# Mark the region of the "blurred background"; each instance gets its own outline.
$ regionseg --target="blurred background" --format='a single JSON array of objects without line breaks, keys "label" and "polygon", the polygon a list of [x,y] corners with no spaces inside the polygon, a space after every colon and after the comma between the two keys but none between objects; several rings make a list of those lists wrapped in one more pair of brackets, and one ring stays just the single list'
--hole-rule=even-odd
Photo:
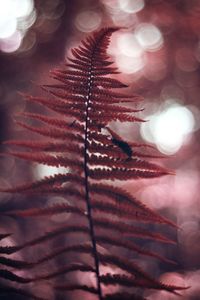
[{"label": "blurred background", "polygon": [[[118,77],[125,83],[129,84],[131,93],[136,93],[144,97],[143,105],[145,109],[140,115],[150,122],[145,122],[142,126],[126,124],[122,126],[113,125],[118,132],[130,140],[141,139],[153,145],[168,158],[159,162],[176,171],[176,176],[169,176],[154,180],[126,183],[127,189],[133,191],[136,197],[178,223],[181,229],[177,233],[178,246],[169,247],[165,245],[156,246],[156,250],[178,262],[177,266],[170,267],[149,261],[142,260],[143,266],[152,269],[155,276],[167,283],[174,283],[192,287],[182,293],[184,300],[200,299],[200,201],[199,197],[200,167],[199,147],[200,139],[200,106],[199,102],[200,86],[200,0],[194,0],[45,0],[0,0],[0,141],[23,134],[23,130],[15,126],[13,122],[13,115],[22,112],[27,109],[27,105],[21,98],[17,92],[22,91],[30,93],[36,93],[38,89],[37,85],[52,82],[49,78],[49,72],[52,68],[61,66],[66,57],[70,54],[70,48],[78,45],[81,39],[93,31],[105,26],[115,25],[124,28],[113,35],[108,51],[122,74]],[[4,186],[15,184],[25,178],[36,178],[54,173],[55,169],[38,166],[32,168],[23,162],[10,158],[1,158],[0,164],[1,168],[0,184]],[[150,300],[173,300],[177,297],[164,292],[149,291],[144,294]],[[2,203],[7,203],[10,195],[2,196]],[[59,199],[49,199],[54,203]],[[154,249],[153,243],[148,246]]]}]

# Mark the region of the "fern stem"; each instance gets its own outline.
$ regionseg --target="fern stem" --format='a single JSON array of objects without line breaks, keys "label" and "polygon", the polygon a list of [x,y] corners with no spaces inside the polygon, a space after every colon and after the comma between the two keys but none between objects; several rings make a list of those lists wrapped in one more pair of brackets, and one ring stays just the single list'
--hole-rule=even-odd
[{"label": "fern stem", "polygon": [[89,193],[88,176],[88,171],[87,166],[88,162],[87,153],[88,131],[89,109],[90,94],[91,86],[91,77],[92,65],[92,61],[91,59],[90,74],[90,75],[88,79],[88,94],[86,106],[85,127],[84,149],[84,165],[85,185],[85,194],[87,209],[87,215],[89,224],[91,241],[92,243],[94,258],[95,268],[96,278],[97,288],[99,299],[99,300],[103,300],[101,285],[100,280],[99,260],[98,255],[96,242],[95,235],[93,219],[92,214],[92,209],[90,201]]}]

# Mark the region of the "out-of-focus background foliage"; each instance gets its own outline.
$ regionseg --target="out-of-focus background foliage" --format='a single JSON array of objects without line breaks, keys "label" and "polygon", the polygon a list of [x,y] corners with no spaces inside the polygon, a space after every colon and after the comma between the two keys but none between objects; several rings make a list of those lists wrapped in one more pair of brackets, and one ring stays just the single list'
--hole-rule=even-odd
[{"label": "out-of-focus background foliage", "polygon": [[[14,136],[20,137],[23,133],[22,129],[16,127],[13,122],[13,115],[25,111],[27,105],[16,91],[25,91],[32,94],[39,89],[37,85],[52,81],[48,77],[49,70],[60,65],[70,53],[70,48],[77,45],[85,35],[104,26],[114,25],[124,28],[113,35],[112,41],[108,51],[121,72],[120,79],[130,85],[130,90],[144,97],[144,110],[140,115],[149,120],[136,129],[135,125],[114,126],[130,140],[138,139],[139,133],[142,139],[156,146],[161,153],[169,155],[169,158],[159,162],[176,171],[176,176],[164,177],[160,179],[126,183],[127,189],[132,190],[139,199],[177,222],[181,229],[177,233],[178,246],[156,246],[149,242],[148,246],[177,261],[177,266],[160,266],[154,262],[143,260],[142,265],[153,270],[154,274],[167,283],[174,283],[192,287],[188,290],[183,292],[183,300],[200,299],[200,201],[199,197],[200,171],[199,145],[200,137],[199,131],[200,123],[199,105],[200,85],[200,0],[195,0],[46,0],[0,0],[0,137],[1,141]],[[1,158],[1,165],[0,184],[5,186],[15,184],[23,179],[37,178],[43,175],[53,174],[53,169],[38,166],[32,169],[22,162],[18,162],[11,158]],[[152,291],[145,294],[149,300],[173,300],[177,297],[164,292]],[[10,196],[2,196],[2,202],[6,203]],[[53,198],[51,202],[63,200]]]}]

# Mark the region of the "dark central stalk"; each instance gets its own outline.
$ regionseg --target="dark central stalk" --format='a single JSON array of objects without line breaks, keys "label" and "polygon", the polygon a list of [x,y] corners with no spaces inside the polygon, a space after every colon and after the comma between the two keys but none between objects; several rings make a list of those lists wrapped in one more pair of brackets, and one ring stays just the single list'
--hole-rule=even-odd
[{"label": "dark central stalk", "polygon": [[89,224],[91,240],[93,249],[93,253],[95,266],[96,278],[97,284],[97,288],[99,299],[99,300],[103,300],[100,280],[99,260],[98,256],[96,243],[92,213],[92,209],[90,201],[88,183],[89,185],[88,178],[88,168],[87,170],[88,160],[87,154],[88,148],[88,130],[89,112],[91,87],[92,81],[92,76],[91,78],[92,72],[92,61],[91,59],[90,71],[88,81],[88,93],[86,105],[85,127],[84,148],[84,164],[85,184],[85,195],[87,207],[87,215]]}]

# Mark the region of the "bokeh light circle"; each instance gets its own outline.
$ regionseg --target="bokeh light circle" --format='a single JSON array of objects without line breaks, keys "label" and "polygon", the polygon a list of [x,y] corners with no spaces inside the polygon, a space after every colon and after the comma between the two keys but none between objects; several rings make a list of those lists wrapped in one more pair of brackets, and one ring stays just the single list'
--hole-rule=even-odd
[{"label": "bokeh light circle", "polygon": [[136,29],[135,34],[136,38],[138,41],[138,42],[144,50],[155,51],[159,49],[160,49],[163,44],[163,38],[162,34],[158,28],[154,25],[150,23],[141,23]]},{"label": "bokeh light circle", "polygon": [[121,54],[131,57],[139,57],[142,55],[143,51],[142,47],[140,45],[135,37],[136,36],[132,33],[126,33],[120,35],[117,40],[117,46],[120,53],[121,51]]},{"label": "bokeh light circle", "polygon": [[139,71],[144,67],[145,63],[143,58],[139,57],[135,58],[131,58],[127,56],[122,55],[118,55],[116,58],[116,64],[120,71],[126,74],[130,74],[135,73]]},{"label": "bokeh light circle", "polygon": [[16,31],[12,36],[8,38],[3,40],[0,45],[0,48],[3,52],[7,53],[11,53],[16,51],[20,46],[23,38],[22,34],[18,31]]},{"label": "bokeh light circle", "polygon": [[121,10],[127,13],[136,13],[143,9],[145,5],[144,0],[118,0],[119,6]]},{"label": "bokeh light circle", "polygon": [[[10,0],[12,3],[14,14],[16,18],[19,18],[24,17],[30,14],[31,14],[32,11],[34,7],[34,3],[33,0]],[[5,0],[7,1],[9,0]]]},{"label": "bokeh light circle", "polygon": [[98,13],[94,11],[87,10],[87,11],[80,12],[77,16],[75,20],[75,25],[77,28],[78,29],[83,32],[90,32],[97,29],[100,26],[101,22],[101,15]]},{"label": "bokeh light circle", "polygon": [[19,48],[24,37],[29,27],[35,22],[36,18],[36,12],[34,9],[34,0],[1,0],[0,5],[0,44],[0,50],[7,53],[15,52]]},{"label": "bokeh light circle", "polygon": [[0,38],[2,39],[7,38],[13,35],[15,32],[17,28],[17,20],[14,18],[9,17],[11,16],[4,16],[3,19],[0,15]]},{"label": "bokeh light circle", "polygon": [[144,139],[150,142],[155,143],[157,147],[162,153],[169,154],[173,154],[177,152],[181,147],[184,142],[186,135],[193,131],[195,123],[193,115],[191,111],[187,108],[178,104],[174,104],[165,109],[159,113],[153,115],[148,117],[150,121],[141,125],[141,133]]},{"label": "bokeh light circle", "polygon": [[52,176],[56,174],[65,174],[69,172],[69,170],[68,168],[60,167],[55,167],[46,165],[38,164],[34,169],[34,177],[37,179],[42,179],[46,176]]}]

